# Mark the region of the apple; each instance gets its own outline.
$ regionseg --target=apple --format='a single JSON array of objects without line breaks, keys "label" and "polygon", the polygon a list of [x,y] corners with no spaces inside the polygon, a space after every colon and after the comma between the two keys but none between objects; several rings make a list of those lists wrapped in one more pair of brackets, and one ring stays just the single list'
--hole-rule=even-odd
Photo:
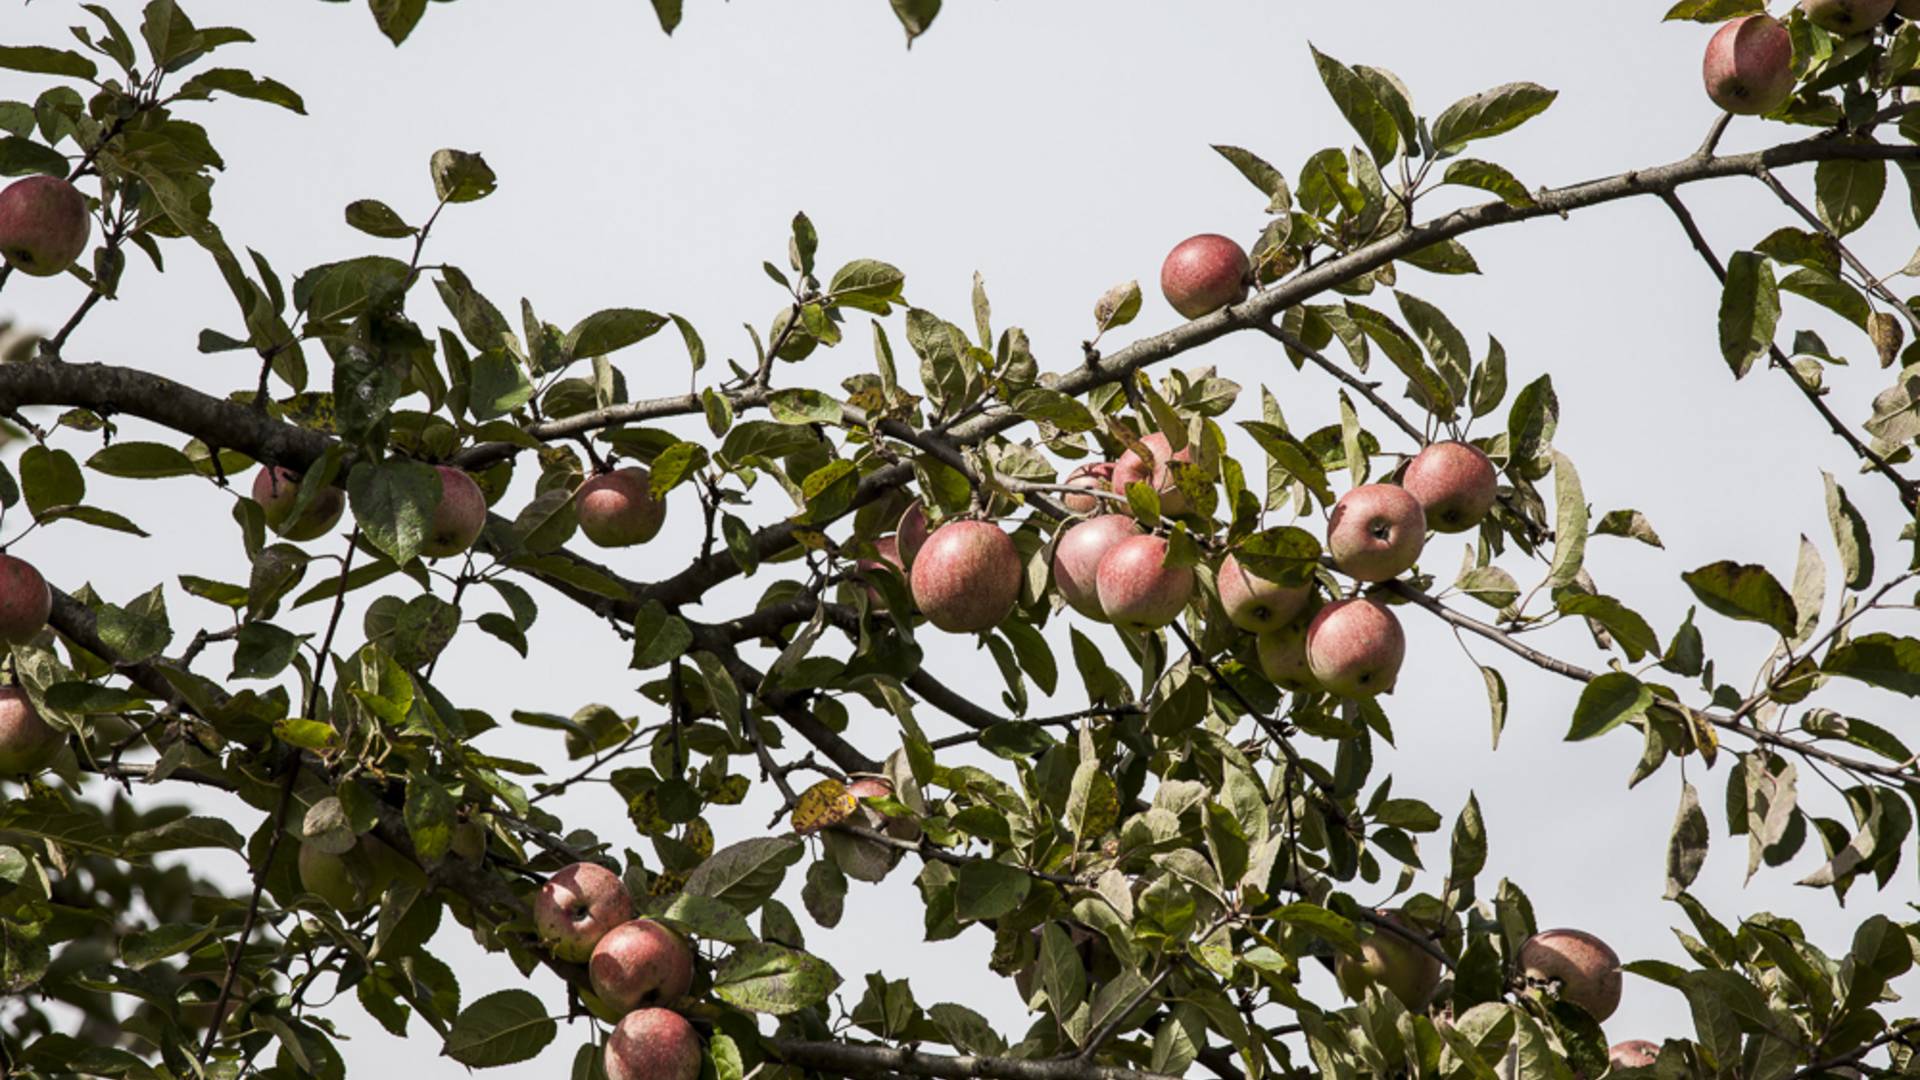
[{"label": "apple", "polygon": [[1425,543],[1425,512],[1419,500],[1404,488],[1392,484],[1376,483],[1353,488],[1336,503],[1328,521],[1327,548],[1338,570],[1360,581],[1375,582],[1392,579],[1415,564]]},{"label": "apple", "polygon": [[37,773],[49,763],[64,742],[64,736],[41,717],[24,691],[18,686],[0,687],[0,777],[20,777]]},{"label": "apple", "polygon": [[672,1011],[660,1008],[644,1008],[629,1013],[614,1027],[605,1045],[603,1062],[608,1080],[696,1080],[701,1075],[703,1052],[698,1035],[686,1019]]},{"label": "apple", "polygon": [[633,919],[634,914],[629,894],[618,875],[597,864],[581,862],[567,866],[547,879],[533,901],[533,918],[537,934],[555,958],[575,963],[588,961],[600,939],[615,926]]},{"label": "apple", "polygon": [[1800,6],[1810,21],[1834,34],[1844,36],[1870,30],[1893,11],[1896,0],[1801,0]]},{"label": "apple", "polygon": [[1176,454],[1171,449],[1170,442],[1165,434],[1156,432],[1143,436],[1138,442],[1149,451],[1149,461],[1130,448],[1114,463],[1111,474],[1112,491],[1124,497],[1130,485],[1137,482],[1149,482],[1159,496],[1162,513],[1172,515],[1183,513],[1187,508],[1185,496],[1178,489],[1168,465],[1169,461],[1192,462],[1192,446],[1185,447]]},{"label": "apple", "polygon": [[[1096,490],[1111,490],[1111,479],[1115,468],[1114,463],[1105,461],[1081,465],[1070,473],[1064,482],[1066,486]],[[1090,514],[1101,508],[1105,500],[1093,495],[1066,494],[1060,500],[1062,506],[1072,514]]]},{"label": "apple", "polygon": [[488,844],[488,833],[486,827],[479,821],[470,819],[461,822],[455,826],[450,845],[450,851],[453,856],[468,862],[479,863],[485,860]]},{"label": "apple", "polygon": [[1284,586],[1259,577],[1244,569],[1232,553],[1223,560],[1217,576],[1217,587],[1222,606],[1233,625],[1251,633],[1262,633],[1276,630],[1295,619],[1305,607],[1312,594],[1312,585]]},{"label": "apple", "polygon": [[596,475],[582,484],[575,497],[580,529],[593,544],[603,547],[623,547],[646,543],[659,533],[666,515],[666,500],[655,498],[651,492],[649,472],[643,467],[629,466]]},{"label": "apple", "polygon": [[1527,939],[1518,952],[1518,967],[1524,979],[1537,984],[1559,982],[1558,998],[1583,1008],[1596,1022],[1605,1022],[1618,1008],[1622,991],[1622,975],[1618,956],[1605,942],[1591,934],[1578,930],[1561,928],[1542,931]]},{"label": "apple", "polygon": [[1122,540],[1142,534],[1142,530],[1131,516],[1116,513],[1097,516],[1067,527],[1055,544],[1051,564],[1052,580],[1061,597],[1074,610],[1089,618],[1105,622],[1107,617],[1098,597],[1097,572],[1102,560],[1110,549]]},{"label": "apple", "polygon": [[1712,102],[1727,112],[1740,115],[1758,115],[1773,111],[1790,98],[1795,81],[1792,66],[1792,40],[1784,25],[1765,13],[1736,18],[1722,25],[1708,42],[1703,65],[1705,89]]},{"label": "apple", "polygon": [[[867,828],[885,832],[898,839],[916,841],[921,837],[921,826],[915,819],[905,816],[890,816],[862,804],[856,815]],[[893,782],[881,776],[863,775],[851,779],[847,786],[848,793],[858,800],[892,798],[894,793]]]},{"label": "apple", "polygon": [[1171,306],[1186,319],[1195,319],[1243,299],[1247,295],[1251,266],[1245,250],[1230,238],[1216,234],[1200,234],[1192,237],[1175,246],[1164,261],[1161,274],[1162,291]]},{"label": "apple", "polygon": [[346,493],[339,487],[330,485],[317,494],[297,520],[289,521],[301,485],[301,476],[291,470],[277,466],[266,466],[256,472],[252,487],[252,499],[262,507],[268,526],[280,536],[296,542],[316,539],[332,529],[346,509]]},{"label": "apple", "polygon": [[298,876],[303,890],[319,897],[338,912],[349,915],[365,910],[384,893],[394,877],[390,851],[379,839],[363,834],[351,849],[341,854],[327,852],[309,842],[300,844],[297,860]]},{"label": "apple", "polygon": [[897,525],[898,552],[909,569],[930,535],[930,527],[922,503],[916,499],[905,511]]},{"label": "apple", "polygon": [[[904,577],[906,571],[899,552],[899,540],[897,535],[887,535],[873,541],[873,545],[880,559],[861,558],[856,561],[856,568],[860,571],[875,573],[883,571],[891,571]],[[884,598],[879,590],[870,585],[865,589],[872,610],[883,613],[887,610]]]},{"label": "apple", "polygon": [[1276,629],[1260,634],[1256,640],[1257,657],[1262,673],[1277,686],[1292,691],[1309,691],[1321,689],[1309,665],[1306,649],[1308,618],[1298,618]]},{"label": "apple", "polygon": [[1920,0],[1898,0],[1895,11],[1904,18],[1912,20],[1920,20]]},{"label": "apple", "polygon": [[0,641],[15,644],[23,644],[35,638],[46,626],[51,613],[51,591],[44,579],[33,565],[15,556],[0,553]]},{"label": "apple", "polygon": [[1097,594],[1106,617],[1120,628],[1142,632],[1162,627],[1174,621],[1186,607],[1194,591],[1194,574],[1190,568],[1165,566],[1169,542],[1160,536],[1140,535],[1123,539],[1111,547],[1096,569]]},{"label": "apple", "polygon": [[[1377,984],[1392,993],[1409,1010],[1419,1012],[1425,1009],[1441,979],[1443,965],[1433,955],[1389,930],[1376,927],[1361,941],[1360,957],[1338,956],[1335,965],[1336,978],[1345,994],[1356,1000],[1362,998],[1366,985]],[[1379,908],[1375,913],[1397,926],[1416,933],[1423,931],[1399,912]]]},{"label": "apple", "polygon": [[990,521],[960,520],[945,524],[930,535],[912,564],[910,582],[914,603],[935,627],[951,633],[979,632],[996,626],[1011,614],[1020,592],[1022,573],[1021,557],[1007,533]]},{"label": "apple", "polygon": [[684,996],[692,986],[693,956],[685,941],[669,927],[650,919],[638,918],[621,924],[606,932],[594,946],[588,964],[590,985],[602,1001],[623,1013],[645,1005],[670,1004]]},{"label": "apple", "polygon": [[1489,458],[1476,447],[1463,442],[1447,441],[1431,444],[1419,452],[1407,466],[1400,486],[1418,500],[1424,510],[1426,526],[1437,533],[1460,533],[1477,526],[1494,505],[1497,489],[1497,474]]},{"label": "apple", "polygon": [[0,193],[0,258],[15,269],[32,276],[45,277],[57,275],[69,268],[86,249],[91,233],[91,217],[85,197],[67,179],[48,176],[30,176],[12,183]]},{"label": "apple", "polygon": [[1609,1050],[1609,1059],[1612,1066],[1626,1068],[1641,1068],[1650,1067],[1655,1064],[1661,1049],[1661,1045],[1647,1040],[1629,1040],[1613,1045]]},{"label": "apple", "polygon": [[1336,601],[1321,609],[1308,626],[1305,643],[1308,665],[1314,679],[1330,693],[1352,698],[1369,697],[1392,690],[1405,655],[1405,635],[1397,618],[1385,606],[1364,597]]},{"label": "apple", "polygon": [[430,523],[428,536],[421,546],[420,553],[432,557],[454,556],[465,552],[477,539],[486,521],[487,507],[485,496],[475,481],[464,470],[439,464],[437,468],[441,481],[442,496]]}]

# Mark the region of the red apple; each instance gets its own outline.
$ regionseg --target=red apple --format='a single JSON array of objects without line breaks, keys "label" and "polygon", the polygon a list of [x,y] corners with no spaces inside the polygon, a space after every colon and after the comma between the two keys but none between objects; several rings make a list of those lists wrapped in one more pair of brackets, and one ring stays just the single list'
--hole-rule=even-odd
[{"label": "red apple", "polygon": [[346,509],[346,493],[339,487],[330,485],[317,494],[297,520],[288,521],[299,492],[302,477],[291,470],[270,465],[257,471],[252,487],[252,498],[262,507],[268,526],[280,536],[296,542],[316,539],[332,529]]},{"label": "red apple", "polygon": [[697,1080],[701,1073],[703,1053],[699,1037],[690,1024],[679,1014],[663,1008],[646,1008],[628,1013],[614,1028],[605,1044],[604,1067],[608,1080]]},{"label": "red apple", "polygon": [[928,538],[912,565],[910,582],[914,603],[935,627],[951,633],[980,632],[994,627],[1010,615],[1019,595],[1022,576],[1021,558],[1009,535],[990,521],[960,520],[943,525]]},{"label": "red apple", "polygon": [[1398,619],[1387,608],[1369,598],[1339,599],[1323,608],[1310,623],[1306,635],[1306,653],[1311,674],[1327,691],[1346,697],[1361,698],[1391,691],[1404,658],[1406,640]]},{"label": "red apple", "polygon": [[1618,1008],[1622,992],[1622,975],[1618,956],[1604,941],[1584,931],[1562,928],[1542,931],[1529,938],[1518,951],[1518,966],[1521,974],[1532,983],[1557,982],[1559,999],[1577,1005],[1598,1022],[1605,1022]]},{"label": "red apple", "polygon": [[15,644],[23,644],[33,639],[46,627],[51,611],[51,591],[37,569],[26,561],[12,555],[0,554],[0,641]]},{"label": "red apple", "polygon": [[588,962],[589,978],[593,991],[602,1001],[623,1013],[645,1005],[671,1004],[685,995],[691,987],[693,975],[692,952],[678,934],[661,923],[642,918],[623,923],[606,932],[595,945]]},{"label": "red apple", "polygon": [[1172,461],[1190,463],[1192,459],[1192,446],[1183,447],[1177,454],[1173,452],[1166,434],[1156,432],[1145,435],[1139,441],[1149,452],[1150,462],[1130,448],[1114,463],[1111,475],[1112,491],[1125,497],[1129,485],[1138,482],[1149,482],[1159,496],[1162,512],[1171,515],[1183,513],[1187,507],[1185,496],[1178,489],[1168,465]]},{"label": "red apple", "polygon": [[1304,608],[1312,594],[1312,585],[1284,586],[1259,577],[1244,569],[1233,554],[1229,554],[1222,562],[1217,578],[1217,587],[1222,606],[1230,621],[1238,628],[1255,634],[1276,630],[1293,620]]},{"label": "red apple", "polygon": [[1243,299],[1247,293],[1251,267],[1247,254],[1234,240],[1217,234],[1200,234],[1181,242],[1166,256],[1161,273],[1161,288],[1170,305],[1186,319],[1195,319]]},{"label": "red apple", "polygon": [[[899,552],[899,541],[897,535],[888,535],[877,539],[872,543],[880,559],[861,558],[856,561],[857,570],[870,573],[890,571],[905,577],[906,571]],[[872,610],[883,613],[887,610],[882,592],[869,584],[866,591]]]},{"label": "red apple", "polygon": [[630,466],[597,475],[583,483],[575,496],[580,529],[593,544],[603,547],[623,547],[646,543],[658,534],[665,520],[666,506],[664,499],[656,499],[651,492],[649,472],[644,467]]},{"label": "red apple", "polygon": [[478,485],[466,472],[454,467],[438,464],[437,469],[442,483],[442,496],[431,521],[428,536],[421,546],[421,554],[431,557],[445,557],[459,555],[469,549],[478,537],[485,523],[487,511],[486,499]]},{"label": "red apple", "polygon": [[897,526],[898,550],[906,566],[911,567],[918,553],[930,536],[930,527],[922,503],[916,500],[904,512]]},{"label": "red apple", "polygon": [[1784,26],[1772,17],[1763,13],[1737,18],[1722,25],[1710,40],[1704,56],[1703,75],[1707,95],[1718,106],[1731,114],[1758,115],[1773,111],[1790,98],[1794,84],[1791,36]]},{"label": "red apple", "polygon": [[1257,658],[1262,672],[1267,678],[1281,688],[1293,691],[1313,691],[1321,688],[1313,676],[1306,652],[1306,637],[1309,620],[1301,617],[1276,629],[1259,635],[1256,641]]},{"label": "red apple", "polygon": [[1374,582],[1392,579],[1415,564],[1425,543],[1425,512],[1419,500],[1405,489],[1395,485],[1378,483],[1359,486],[1346,493],[1336,504],[1329,518],[1327,548],[1338,570],[1360,581]]},{"label": "red apple", "polygon": [[1426,526],[1437,533],[1460,533],[1476,527],[1493,506],[1497,490],[1497,473],[1488,457],[1477,448],[1463,442],[1445,441],[1428,445],[1411,460],[1402,478],[1401,487],[1419,501],[1423,509]]},{"label": "red apple", "polygon": [[0,258],[15,269],[32,276],[47,277],[63,273],[84,252],[90,238],[91,218],[85,197],[66,179],[48,176],[30,176],[14,182],[0,193]]},{"label": "red apple", "polygon": [[[1335,969],[1337,981],[1349,997],[1359,1001],[1367,984],[1377,984],[1394,994],[1407,1009],[1418,1013],[1425,1009],[1441,979],[1442,965],[1435,956],[1391,931],[1374,927],[1362,941],[1360,957],[1337,956]],[[1380,908],[1376,914],[1398,926],[1416,933],[1422,932],[1418,926],[1398,912]]]},{"label": "red apple", "polygon": [[632,900],[618,875],[596,863],[575,863],[554,874],[537,893],[533,905],[533,916],[537,935],[556,959],[577,963],[587,961],[601,938],[612,928],[633,918]]},{"label": "red apple", "polygon": [[1099,599],[1097,578],[1098,568],[1109,550],[1123,540],[1143,534],[1141,529],[1131,516],[1116,513],[1097,516],[1068,527],[1055,545],[1051,565],[1052,580],[1063,600],[1074,610],[1089,618],[1105,622],[1107,617]]},{"label": "red apple", "polygon": [[18,777],[36,774],[50,762],[64,741],[64,736],[41,717],[23,690],[17,686],[0,687],[0,777]]},{"label": "red apple", "polygon": [[[1111,490],[1111,479],[1115,468],[1114,463],[1105,461],[1081,465],[1070,473],[1064,482],[1068,486],[1098,490]],[[1072,514],[1089,514],[1099,510],[1107,500],[1091,495],[1066,494],[1060,500],[1062,506]]]},{"label": "red apple", "polygon": [[1608,1051],[1611,1066],[1626,1068],[1642,1068],[1654,1066],[1661,1050],[1661,1044],[1645,1040],[1631,1040],[1615,1044]]},{"label": "red apple", "polygon": [[1143,534],[1123,539],[1111,547],[1096,569],[1097,595],[1108,619],[1121,628],[1136,631],[1156,629],[1172,623],[1185,608],[1194,590],[1194,575],[1190,568],[1165,566],[1169,543],[1164,537]]},{"label": "red apple", "polygon": [[1801,7],[1809,20],[1836,35],[1849,35],[1870,30],[1894,10],[1895,0],[1801,0]]}]

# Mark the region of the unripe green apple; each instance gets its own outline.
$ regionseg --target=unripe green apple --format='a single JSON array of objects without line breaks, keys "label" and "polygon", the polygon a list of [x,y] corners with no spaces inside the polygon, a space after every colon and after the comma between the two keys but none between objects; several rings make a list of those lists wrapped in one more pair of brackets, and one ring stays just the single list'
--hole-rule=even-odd
[{"label": "unripe green apple", "polygon": [[595,476],[583,483],[576,495],[576,507],[581,530],[593,544],[603,547],[622,547],[647,543],[659,533],[666,515],[666,500],[653,498],[649,471],[640,466],[629,466]]},{"label": "unripe green apple", "polygon": [[15,686],[0,687],[0,777],[12,778],[36,774],[48,764],[58,751],[65,737],[41,717],[22,688]]},{"label": "unripe green apple", "polygon": [[91,234],[91,219],[85,197],[66,179],[48,176],[31,176],[15,181],[0,193],[0,258],[15,269],[32,276],[47,277],[60,274],[70,267],[85,250]]},{"label": "unripe green apple", "polygon": [[1893,11],[1896,0],[1801,0],[1801,7],[1810,21],[1836,35],[1849,35],[1870,30]]},{"label": "unripe green apple", "polygon": [[289,521],[301,484],[301,476],[291,470],[277,466],[266,466],[256,472],[252,487],[252,497],[262,508],[268,527],[287,540],[301,542],[316,539],[332,529],[346,509],[346,493],[339,487],[330,485],[317,494],[297,520]]},{"label": "unripe green apple", "polygon": [[[1336,977],[1346,995],[1356,1000],[1361,998],[1368,983],[1378,984],[1395,995],[1408,1010],[1418,1012],[1425,1009],[1441,979],[1442,965],[1436,957],[1389,930],[1375,927],[1362,941],[1359,958],[1341,955],[1336,959]],[[1397,926],[1414,933],[1424,933],[1419,927],[1399,912],[1381,909],[1375,913]]]},{"label": "unripe green apple", "polygon": [[1163,293],[1171,306],[1185,318],[1195,319],[1243,299],[1247,293],[1251,268],[1247,254],[1239,244],[1227,237],[1216,234],[1200,234],[1181,242],[1169,254],[1163,263],[1161,282]]},{"label": "unripe green apple", "polygon": [[1021,557],[1007,533],[990,521],[960,520],[946,523],[929,537],[912,563],[910,582],[914,603],[935,627],[951,633],[974,633],[995,627],[1011,614],[1020,592],[1022,572]]},{"label": "unripe green apple", "polygon": [[452,466],[438,465],[437,470],[442,484],[442,496],[430,523],[427,537],[420,547],[421,554],[431,557],[447,557],[462,554],[470,548],[484,527],[487,511],[486,499],[478,484],[465,472]]},{"label": "unripe green apple", "polygon": [[661,1008],[644,1008],[629,1013],[616,1025],[605,1044],[604,1067],[608,1080],[696,1080],[701,1075],[703,1052],[698,1035],[687,1021],[677,1013]]},{"label": "unripe green apple", "polygon": [[1534,984],[1559,983],[1559,999],[1577,1005],[1598,1022],[1605,1022],[1618,1007],[1623,989],[1619,957],[1604,941],[1584,931],[1562,928],[1542,931],[1529,938],[1520,948],[1517,960],[1521,975]]},{"label": "unripe green apple", "polygon": [[11,555],[0,554],[0,640],[12,644],[23,644],[33,639],[46,627],[51,611],[51,591],[41,574],[27,561]]},{"label": "unripe green apple", "polygon": [[1262,673],[1277,686],[1292,691],[1312,691],[1321,689],[1311,670],[1306,648],[1307,629],[1311,620],[1303,616],[1276,629],[1259,635],[1256,641],[1257,656]]}]

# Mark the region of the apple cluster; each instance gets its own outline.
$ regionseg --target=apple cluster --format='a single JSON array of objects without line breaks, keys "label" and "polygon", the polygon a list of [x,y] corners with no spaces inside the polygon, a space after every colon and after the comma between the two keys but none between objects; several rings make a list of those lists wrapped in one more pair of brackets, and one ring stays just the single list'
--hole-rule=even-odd
[{"label": "apple cluster", "polygon": [[703,1054],[700,1038],[688,1021],[672,1008],[688,995],[693,983],[693,953],[676,931],[652,919],[636,918],[629,891],[615,873],[595,863],[572,863],[549,878],[533,899],[533,919],[537,936],[556,960],[586,964],[596,1012],[616,1022],[604,1048],[604,1069],[610,1080],[695,1080],[701,1073]]},{"label": "apple cluster", "polygon": [[[1734,115],[1760,115],[1773,112],[1790,101],[1795,83],[1792,36],[1786,25],[1771,15],[1762,12],[1731,19],[1720,26],[1708,43],[1702,67],[1706,92],[1715,105]],[[1893,13],[1910,20],[1920,19],[1920,0],[1801,0],[1799,6],[1808,21],[1829,33],[1843,38],[1870,32]]]}]

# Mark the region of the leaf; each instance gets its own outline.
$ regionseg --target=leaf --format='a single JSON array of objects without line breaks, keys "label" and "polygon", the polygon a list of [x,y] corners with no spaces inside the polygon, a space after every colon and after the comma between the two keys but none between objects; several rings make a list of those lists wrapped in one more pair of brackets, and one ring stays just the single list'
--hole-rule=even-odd
[{"label": "leaf", "polygon": [[1488,851],[1484,822],[1475,795],[1471,793],[1457,820],[1451,837],[1450,866],[1448,877],[1449,888],[1457,890],[1471,883],[1485,865]]},{"label": "leaf", "polygon": [[714,968],[713,993],[723,1001],[747,1011],[777,1015],[786,1015],[823,1002],[840,986],[842,979],[827,962],[809,954],[770,943],[752,943],[738,947]]},{"label": "leaf", "polygon": [[1710,838],[1709,824],[1700,804],[1697,789],[1689,782],[1683,782],[1681,798],[1668,845],[1666,899],[1675,899],[1695,880],[1707,854]]},{"label": "leaf", "polygon": [[1557,97],[1557,92],[1529,82],[1518,82],[1499,86],[1456,102],[1443,111],[1432,125],[1433,144],[1442,153],[1457,153],[1469,141],[1493,136],[1509,131],[1547,109]]},{"label": "leaf", "polygon": [[891,0],[892,9],[905,30],[909,49],[917,37],[926,32],[941,9],[941,0]]},{"label": "leaf", "polygon": [[1108,289],[1097,301],[1094,313],[1098,330],[1102,332],[1130,323],[1139,313],[1142,303],[1142,293],[1138,280],[1132,280]]},{"label": "leaf", "polygon": [[1608,512],[1593,530],[1595,536],[1606,535],[1628,537],[1657,548],[1665,548],[1647,517],[1639,511],[1630,509],[1621,509]]},{"label": "leaf", "polygon": [[1596,737],[1610,731],[1629,720],[1643,716],[1654,701],[1651,690],[1632,675],[1621,672],[1608,672],[1598,676],[1585,687],[1576,706],[1571,727],[1566,737],[1566,741],[1579,741]]},{"label": "leaf", "polygon": [[816,782],[800,794],[790,815],[790,823],[796,833],[807,835],[848,820],[858,808],[859,801],[840,780],[829,777]]},{"label": "leaf", "polygon": [[768,399],[769,411],[776,421],[785,424],[838,424],[842,418],[842,405],[838,400],[820,391],[806,388],[786,388],[774,392]]},{"label": "leaf", "polygon": [[216,92],[224,92],[239,97],[279,106],[301,115],[306,113],[302,97],[296,91],[273,79],[256,76],[244,70],[232,68],[214,68],[201,71],[182,85],[176,96],[191,98],[207,97]]},{"label": "leaf", "polygon": [[681,893],[656,917],[684,931],[709,940],[738,944],[754,941],[754,935],[744,916],[732,905],[695,894]]},{"label": "leaf", "polygon": [[1579,476],[1570,459],[1556,450],[1553,454],[1556,502],[1554,555],[1546,581],[1548,586],[1556,588],[1572,584],[1577,579],[1583,565],[1588,529],[1588,510]]},{"label": "leaf", "polygon": [[805,846],[796,836],[752,838],[738,842],[716,852],[692,871],[685,886],[685,892],[727,901],[745,913],[751,912],[772,895],[784,878],[786,869],[798,861],[805,852]]},{"label": "leaf", "polygon": [[1881,632],[1877,632],[1853,638],[1833,648],[1822,663],[1821,670],[1829,674],[1843,676],[1909,696],[1920,696],[1920,640]]},{"label": "leaf", "polygon": [[538,998],[527,990],[509,989],[488,994],[476,1000],[460,1012],[446,1035],[442,1053],[472,1068],[501,1066],[531,1059],[547,1046],[557,1034],[557,1027]]},{"label": "leaf", "polygon": [[1535,200],[1523,183],[1502,166],[1482,160],[1463,158],[1451,163],[1442,176],[1442,183],[1475,188],[1489,192],[1499,197],[1511,207],[1522,209],[1534,206]]},{"label": "leaf", "polygon": [[976,860],[961,866],[956,874],[955,917],[963,921],[994,919],[1009,914],[1025,900],[1033,880],[1020,868],[989,860]]},{"label": "leaf", "polygon": [[1646,653],[1659,654],[1660,648],[1657,637],[1643,617],[1614,598],[1595,594],[1568,591],[1559,592],[1555,598],[1557,609],[1564,614],[1576,615],[1595,621],[1608,632],[1625,653],[1629,662],[1637,663]]},{"label": "leaf", "polygon": [[599,311],[583,319],[570,330],[565,339],[564,350],[567,357],[573,360],[586,359],[611,353],[650,337],[668,323],[668,318],[646,310],[618,308]]},{"label": "leaf", "polygon": [[396,239],[414,235],[418,231],[405,222],[399,214],[382,201],[373,199],[361,199],[351,203],[345,208],[345,221],[349,226],[378,238]]},{"label": "leaf", "polygon": [[534,388],[520,361],[503,349],[491,349],[481,353],[472,360],[469,370],[468,408],[475,420],[484,421],[505,416],[532,399]]},{"label": "leaf", "polygon": [[1874,564],[1870,533],[1863,517],[1831,475],[1823,471],[1827,511],[1845,574],[1846,587],[1853,590],[1863,590],[1874,578]]},{"label": "leaf", "polygon": [[1820,162],[1816,167],[1815,178],[1816,209],[1821,220],[1838,235],[1845,236],[1864,225],[1879,206],[1887,185],[1887,167],[1884,161],[1835,159]]},{"label": "leaf", "polygon": [[399,458],[376,462],[362,461],[354,466],[347,485],[352,513],[368,540],[400,565],[414,559],[428,535],[442,493],[438,471],[430,464]]},{"label": "leaf", "polygon": [[1740,15],[1765,12],[1765,0],[1679,0],[1663,17],[1663,21],[1688,20],[1705,23],[1718,23]]},{"label": "leaf", "polygon": [[1238,169],[1245,178],[1270,198],[1266,212],[1280,214],[1291,210],[1292,198],[1287,182],[1279,171],[1252,152],[1230,145],[1213,145],[1214,149]]},{"label": "leaf", "polygon": [[64,76],[91,80],[97,73],[97,67],[91,60],[76,52],[41,46],[0,46],[0,67],[26,73]]},{"label": "leaf", "polygon": [[225,819],[190,815],[156,827],[134,832],[125,839],[125,851],[130,856],[147,855],[170,851],[218,848],[238,852],[245,850],[245,841],[234,827]]},{"label": "leaf", "polygon": [[[462,203],[480,200],[492,193],[497,185],[497,178],[480,154],[444,148],[435,152],[430,159],[430,172],[437,197],[447,203]],[[416,4],[420,0],[409,0]]]},{"label": "leaf", "polygon": [[1380,102],[1369,85],[1351,69],[1309,45],[1322,81],[1340,112],[1359,135],[1376,163],[1384,167],[1393,159],[1399,145],[1399,129],[1392,114]]},{"label": "leaf", "polygon": [[37,521],[54,507],[79,504],[85,496],[85,481],[78,465],[69,453],[35,443],[22,453],[17,465],[21,487],[29,511]]},{"label": "leaf", "polygon": [[682,20],[683,0],[651,0],[654,11],[663,31],[670,36]]},{"label": "leaf", "polygon": [[1754,360],[1770,351],[1777,328],[1780,311],[1778,291],[1770,265],[1765,258],[1756,252],[1740,251],[1733,254],[1728,262],[1719,311],[1719,341],[1722,354],[1737,379],[1749,371]]},{"label": "leaf", "polygon": [[830,280],[827,291],[828,297],[836,304],[880,315],[890,314],[892,304],[902,302],[905,275],[895,266],[878,260],[856,259],[841,267]]},{"label": "leaf", "polygon": [[210,923],[176,924],[160,926],[150,931],[131,932],[120,939],[119,950],[121,961],[128,968],[139,971],[171,956],[193,949],[214,932],[215,926]]},{"label": "leaf", "polygon": [[1683,574],[1682,579],[1706,607],[1724,616],[1738,620],[1760,622],[1772,627],[1783,638],[1792,639],[1797,628],[1798,615],[1790,595],[1763,566],[1720,561]]},{"label": "leaf", "polygon": [[195,474],[196,470],[192,460],[179,450],[161,443],[130,441],[114,443],[95,453],[87,462],[87,467],[107,475],[125,478],[142,479],[168,478]]}]

